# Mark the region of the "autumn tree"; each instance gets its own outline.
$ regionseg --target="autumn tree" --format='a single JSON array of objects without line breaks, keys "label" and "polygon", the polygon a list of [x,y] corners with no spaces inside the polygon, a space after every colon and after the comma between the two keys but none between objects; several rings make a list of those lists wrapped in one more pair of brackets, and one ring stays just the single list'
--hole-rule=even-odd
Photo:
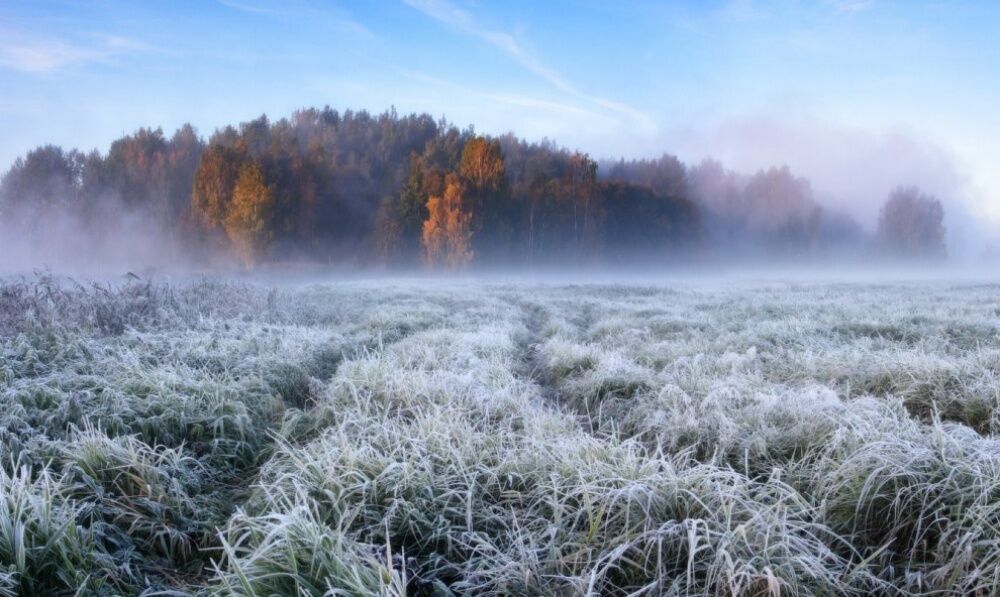
[{"label": "autumn tree", "polygon": [[243,166],[235,183],[231,203],[224,221],[225,232],[233,244],[239,257],[248,268],[255,265],[274,237],[272,222],[275,205],[274,189],[266,183],[262,169],[256,162],[249,162]]},{"label": "autumn tree", "polygon": [[491,141],[483,137],[476,137],[467,142],[462,152],[460,171],[462,178],[477,191],[490,192],[496,192],[502,184],[505,171],[503,155],[499,141]]},{"label": "autumn tree", "polygon": [[506,182],[504,158],[500,142],[482,137],[474,137],[467,142],[463,148],[459,169],[459,174],[464,184],[465,202],[473,215],[472,228],[476,235],[476,242],[480,253],[500,253],[508,249],[511,235],[509,194]]},{"label": "autumn tree", "polygon": [[227,216],[235,185],[247,158],[245,150],[241,145],[236,147],[220,144],[212,144],[202,154],[200,163],[196,172],[191,197],[193,217],[207,230],[214,230],[222,227]]},{"label": "autumn tree", "polygon": [[892,191],[889,197],[881,209],[878,222],[877,237],[880,244],[887,252],[903,256],[926,257],[937,257],[944,256],[946,252],[944,239],[943,210],[941,201],[915,187],[899,187]]},{"label": "autumn tree", "polygon": [[451,270],[462,269],[470,264],[474,255],[472,247],[472,214],[463,209],[463,183],[454,175],[449,175],[443,195],[430,197],[427,204],[428,217],[423,224],[422,239],[425,261],[430,267],[441,267]]}]

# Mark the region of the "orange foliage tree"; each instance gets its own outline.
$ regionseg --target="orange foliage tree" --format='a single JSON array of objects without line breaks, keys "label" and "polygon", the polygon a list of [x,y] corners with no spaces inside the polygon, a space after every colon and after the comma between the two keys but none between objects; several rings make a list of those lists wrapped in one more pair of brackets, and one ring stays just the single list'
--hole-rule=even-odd
[{"label": "orange foliage tree", "polygon": [[240,258],[247,267],[253,267],[273,239],[273,228],[272,223],[275,204],[274,188],[266,184],[261,166],[254,162],[249,162],[241,170],[233,191],[232,201],[224,223],[225,230]]},{"label": "orange foliage tree", "polygon": [[234,147],[219,144],[209,146],[203,153],[195,175],[191,197],[191,213],[205,230],[214,230],[223,226],[237,179],[247,159],[246,151],[242,146]]},{"label": "orange foliage tree", "polygon": [[449,175],[443,196],[432,196],[427,203],[428,218],[423,222],[422,237],[425,261],[430,267],[442,267],[453,270],[461,269],[469,265],[473,259],[471,222],[473,215],[463,209],[463,189],[460,181],[455,175]]}]

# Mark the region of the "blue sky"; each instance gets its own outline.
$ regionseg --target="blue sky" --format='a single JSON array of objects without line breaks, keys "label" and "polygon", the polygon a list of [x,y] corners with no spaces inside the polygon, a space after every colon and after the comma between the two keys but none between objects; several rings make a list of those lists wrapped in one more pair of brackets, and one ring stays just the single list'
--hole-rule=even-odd
[{"label": "blue sky", "polygon": [[87,149],[105,148],[110,140],[144,125],[159,125],[169,132],[185,121],[205,132],[266,113],[278,118],[304,106],[428,112],[491,134],[511,130],[531,139],[547,137],[599,157],[656,155],[668,150],[691,162],[711,154],[744,171],[782,162],[812,179],[817,192],[871,220],[890,186],[915,182],[962,206],[968,219],[1000,223],[1000,41],[997,37],[1000,3],[868,0],[670,2],[403,0],[371,2],[233,0],[185,2],[91,1],[5,1],[0,8],[0,169],[30,147],[50,142]]}]

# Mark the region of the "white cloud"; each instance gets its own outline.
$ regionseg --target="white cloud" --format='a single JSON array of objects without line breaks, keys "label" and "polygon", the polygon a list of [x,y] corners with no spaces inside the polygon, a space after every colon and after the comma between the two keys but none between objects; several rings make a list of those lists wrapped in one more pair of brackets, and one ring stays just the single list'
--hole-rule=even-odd
[{"label": "white cloud", "polygon": [[604,109],[627,117],[646,128],[654,128],[654,123],[647,115],[627,104],[588,94],[580,90],[566,78],[529,52],[510,34],[481,26],[471,14],[444,0],[403,0],[406,4],[443,23],[463,33],[480,39],[502,50],[527,70],[544,80],[561,92]]},{"label": "white cloud", "polygon": [[273,0],[217,0],[221,4],[232,9],[252,14],[273,17],[305,19],[315,22],[324,22],[336,29],[360,37],[372,39],[378,38],[373,32],[362,24],[344,14],[335,8],[330,6],[314,7],[308,3],[294,2],[281,2]]},{"label": "white cloud", "polygon": [[5,34],[3,41],[0,41],[0,67],[31,73],[45,73],[59,70],[68,66],[103,59],[107,53],[57,40],[47,39],[19,39]]},{"label": "white cloud", "polygon": [[467,96],[472,95],[507,105],[537,109],[549,111],[563,116],[568,115],[581,116],[591,118],[601,118],[594,112],[578,106],[514,93],[502,93],[482,91],[465,86],[453,81],[418,71],[402,70],[402,74],[408,78],[435,86],[448,88]]},{"label": "white cloud", "polygon": [[230,8],[241,11],[255,14],[270,15],[275,15],[284,14],[281,10],[270,3],[251,0],[247,1],[229,0],[218,0],[221,4]]},{"label": "white cloud", "polygon": [[825,4],[830,6],[839,11],[849,13],[855,13],[864,11],[871,7],[874,4],[874,0],[825,0]]},{"label": "white cloud", "polygon": [[129,53],[154,51],[156,49],[147,44],[121,36],[97,34],[89,35],[84,42],[73,42],[52,37],[41,37],[7,31],[0,31],[0,67],[27,73],[41,74],[59,71],[77,65],[106,61],[116,56]]}]

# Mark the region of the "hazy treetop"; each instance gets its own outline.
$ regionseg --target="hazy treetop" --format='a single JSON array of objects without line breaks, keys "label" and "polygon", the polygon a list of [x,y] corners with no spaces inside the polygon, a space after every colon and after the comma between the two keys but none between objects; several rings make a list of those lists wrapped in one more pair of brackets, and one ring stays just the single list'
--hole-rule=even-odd
[{"label": "hazy treetop", "polygon": [[1000,217],[1000,180],[994,156],[1000,155],[997,64],[1000,48],[994,41],[1000,6],[993,2],[887,2],[879,0],[818,0],[814,2],[734,0],[651,3],[550,2],[474,3],[461,0],[386,0],[345,5],[305,0],[226,0],[218,2],[137,3],[117,0],[99,3],[7,2],[0,10],[0,87],[1,171],[27,148],[50,143],[85,149],[104,148],[123,132],[156,123],[171,131],[188,120],[204,131],[261,114],[287,114],[306,104],[379,109],[394,103],[401,112],[430,112],[494,135],[512,130],[529,139],[553,138],[594,156],[657,157],[665,147],[689,164],[711,155],[746,173],[784,163],[813,182],[814,191],[842,199],[867,226],[876,223],[879,203],[899,181],[909,181],[939,196],[955,198],[975,214]]}]

